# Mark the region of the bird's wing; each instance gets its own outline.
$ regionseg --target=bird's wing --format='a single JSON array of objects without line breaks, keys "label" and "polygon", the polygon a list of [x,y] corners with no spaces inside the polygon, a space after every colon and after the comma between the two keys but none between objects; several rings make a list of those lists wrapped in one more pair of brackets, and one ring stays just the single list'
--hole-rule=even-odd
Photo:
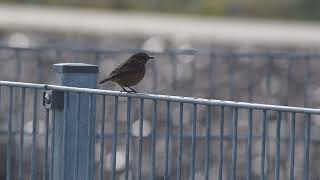
[{"label": "bird's wing", "polygon": [[130,74],[138,73],[137,72],[136,68],[131,66],[128,64],[122,64],[120,65],[114,70],[110,73],[109,78],[111,79],[118,78],[122,78],[120,77]]}]

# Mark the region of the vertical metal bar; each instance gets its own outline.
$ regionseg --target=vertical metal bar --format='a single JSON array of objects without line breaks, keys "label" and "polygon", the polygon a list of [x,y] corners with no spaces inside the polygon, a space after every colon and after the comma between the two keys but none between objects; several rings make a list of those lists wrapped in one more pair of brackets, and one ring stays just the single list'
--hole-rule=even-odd
[{"label": "vertical metal bar", "polygon": [[278,111],[277,119],[276,134],[276,148],[275,165],[275,180],[279,180],[280,174],[280,132],[281,126],[280,128],[281,124],[281,111]]},{"label": "vertical metal bar", "polygon": [[311,116],[310,114],[306,114],[306,118],[304,124],[305,128],[304,133],[304,165],[303,174],[304,180],[308,180],[309,178],[309,156],[310,140],[310,126]]},{"label": "vertical metal bar", "polygon": [[89,162],[91,167],[91,177],[90,175],[91,180],[95,180],[96,176],[96,172],[95,159],[95,151],[96,145],[95,147],[96,141],[96,122],[95,120],[96,116],[95,112],[96,106],[96,95],[93,95],[92,103],[93,109],[92,107],[91,118],[92,127],[91,132],[91,142],[90,146],[91,154],[91,161]]},{"label": "vertical metal bar", "polygon": [[253,71],[251,66],[249,66],[247,67],[248,71],[247,73],[249,82],[248,87],[248,91],[249,95],[248,98],[248,102],[252,102],[253,100],[253,91],[254,93],[253,89],[254,79],[253,80],[254,76],[252,75],[252,71]]},{"label": "vertical metal bar", "polygon": [[230,59],[229,64],[229,81],[228,79],[229,83],[229,91],[230,89],[229,94],[230,100],[234,100],[234,65],[235,57],[232,53],[229,58],[230,58],[229,61]]},{"label": "vertical metal bar", "polygon": [[265,179],[269,179],[269,175],[271,174],[267,172],[271,172],[269,170],[270,165],[268,164],[272,163],[270,161],[270,151],[269,153],[270,149],[268,148],[270,148],[269,131],[268,132],[269,124],[268,115],[266,115],[265,134],[265,148],[264,163],[265,163],[264,167],[264,171]]},{"label": "vertical metal bar", "polygon": [[310,84],[311,73],[310,72],[310,57],[306,57],[305,68],[305,79],[304,83],[305,81],[304,88],[304,107],[310,106],[309,105],[309,99],[308,92]]},{"label": "vertical metal bar", "polygon": [[182,155],[182,149],[183,149],[182,145],[183,129],[183,104],[184,103],[180,102],[179,113],[179,130],[178,149],[177,172],[177,180],[181,180],[181,171]]},{"label": "vertical metal bar", "polygon": [[20,124],[20,140],[19,147],[20,145],[19,158],[19,180],[23,180],[24,176],[24,170],[23,165],[24,155],[24,124],[25,118],[24,120],[25,110],[25,88],[22,88],[21,91],[21,98],[20,117],[21,115]]},{"label": "vertical metal bar", "polygon": [[290,134],[290,173],[289,171],[290,175],[290,180],[294,180],[294,175],[295,159],[295,140],[296,136],[295,131],[295,114],[293,111],[291,114],[291,122],[290,131],[291,129]]},{"label": "vertical metal bar", "polygon": [[210,96],[208,97],[213,98],[214,94],[214,88],[215,90],[214,83],[214,60],[215,56],[214,52],[210,52],[209,67],[209,93]]},{"label": "vertical metal bar", "polygon": [[156,135],[157,131],[156,132],[157,128],[157,100],[153,100],[153,109],[152,126],[152,135],[151,158],[152,167],[151,172],[151,178],[149,179],[155,179],[155,162],[156,146],[156,139],[157,133]]},{"label": "vertical metal bar", "polygon": [[247,154],[247,160],[248,158],[247,167],[247,180],[251,180],[252,179],[251,174],[252,164],[251,166],[252,160],[252,123],[253,115],[253,111],[254,110],[250,109],[248,111],[248,129],[249,127],[248,137]]},{"label": "vertical metal bar", "polygon": [[268,101],[271,95],[271,71],[273,63],[273,61],[272,57],[269,57],[268,61],[267,72],[267,79],[266,83],[267,89],[267,99]]},{"label": "vertical metal bar", "polygon": [[287,80],[287,91],[288,91],[286,95],[287,95],[286,100],[286,104],[284,105],[288,105],[289,104],[290,90],[289,92],[290,86],[290,84],[292,79],[291,74],[292,74],[293,62],[292,63],[293,59],[289,59],[288,71]]},{"label": "vertical metal bar", "polygon": [[261,173],[260,180],[264,180],[265,178],[265,156],[266,152],[265,154],[266,140],[266,132],[267,116],[267,110],[264,109],[263,111],[263,115],[262,130],[262,142],[261,147],[262,145],[261,150]]},{"label": "vertical metal bar", "polygon": [[232,163],[231,161],[232,167],[232,176],[231,176],[233,180],[236,180],[237,178],[236,165],[237,167],[237,143],[238,137],[237,133],[238,125],[238,108],[236,107],[234,108],[233,109],[233,124],[232,129],[233,127],[232,140]]},{"label": "vertical metal bar", "polygon": [[2,91],[2,86],[0,84],[0,114],[1,112],[1,107],[2,97],[1,99]]},{"label": "vertical metal bar", "polygon": [[132,99],[133,98],[129,97],[127,99],[127,117],[126,128],[127,126],[126,131],[126,152],[125,157],[126,155],[125,162],[125,180],[128,180],[129,175],[128,171],[129,173],[129,163],[130,153],[129,155],[130,149],[130,135],[131,135],[130,131],[131,127],[130,129],[131,121],[130,123],[131,119],[131,103]]},{"label": "vertical metal bar", "polygon": [[55,49],[55,56],[56,60],[64,61],[63,60],[62,51],[59,49]]},{"label": "vertical metal bar", "polygon": [[140,100],[140,113],[139,130],[139,150],[138,154],[139,152],[138,159],[139,157],[138,166],[138,179],[141,179],[142,165],[142,138],[144,117],[144,100],[142,97]]},{"label": "vertical metal bar", "polygon": [[192,125],[192,138],[191,155],[191,179],[194,180],[195,178],[195,166],[196,156],[195,158],[196,152],[196,129],[197,113],[197,104],[193,104],[193,108]]},{"label": "vertical metal bar", "polygon": [[14,87],[10,86],[9,103],[9,108],[8,125],[8,141],[7,145],[6,162],[6,178],[7,180],[11,180],[11,172],[12,148],[12,128],[13,110],[13,88]]},{"label": "vertical metal bar", "polygon": [[39,83],[41,82],[42,74],[43,74],[42,71],[43,73],[42,69],[41,54],[42,51],[39,51],[37,52],[36,61],[37,70],[36,75],[36,82]]},{"label": "vertical metal bar", "polygon": [[15,81],[19,81],[21,78],[21,61],[20,52],[19,50],[15,50],[15,54],[17,63],[16,64],[16,68],[17,72],[16,73],[16,77]]},{"label": "vertical metal bar", "polygon": [[52,127],[51,142],[51,163],[50,161],[51,167],[51,175],[50,179],[53,180],[55,179],[53,179],[54,161],[54,153],[55,137],[54,139],[55,135],[55,111],[52,111],[52,118],[51,116],[52,122]]},{"label": "vertical metal bar", "polygon": [[169,172],[169,142],[170,138],[169,140],[170,134],[170,125],[171,121],[170,116],[170,101],[166,101],[167,110],[166,117],[166,135],[165,152],[165,175],[164,179],[169,179],[169,174],[168,176]]},{"label": "vertical metal bar", "polygon": [[48,154],[49,138],[49,109],[46,109],[45,116],[45,142],[44,159],[43,175],[43,179],[45,180],[48,180]]},{"label": "vertical metal bar", "polygon": [[105,116],[106,112],[105,107],[105,95],[103,95],[102,98],[102,105],[101,114],[102,112],[101,117],[101,129],[100,131],[101,135],[100,139],[101,137],[100,152],[100,161],[99,163],[100,167],[99,172],[100,170],[100,180],[103,180],[104,178],[104,153],[105,137],[105,122],[106,124]]},{"label": "vertical metal bar", "polygon": [[152,92],[155,93],[157,92],[158,86],[157,88],[158,83],[157,82],[158,78],[158,74],[157,61],[152,61],[152,65],[153,79],[153,83]]},{"label": "vertical metal bar", "polygon": [[[274,65],[274,56],[270,54],[267,55],[268,60],[267,75],[267,83],[266,81],[267,89],[267,103],[270,103],[271,95],[272,97],[271,90],[272,72],[272,68]],[[264,171],[267,172],[269,172],[269,167],[270,167],[269,163],[270,163],[269,149],[270,145],[270,141],[266,140],[268,141],[265,141],[265,167]],[[268,133],[269,121],[266,121],[266,137],[268,137]],[[265,179],[269,179],[269,173],[265,173]]]},{"label": "vertical metal bar", "polygon": [[69,102],[68,104],[69,98],[69,92],[64,92],[64,101],[63,122],[64,123],[63,130],[63,159],[62,168],[63,172],[62,174],[63,178],[61,179],[65,179],[66,177],[66,166],[67,160],[66,162],[67,154],[67,141],[66,143],[67,135],[67,130],[68,112],[68,108]]},{"label": "vertical metal bar", "polygon": [[7,173],[9,173],[9,177],[14,177],[12,169],[13,168],[14,146],[14,136],[15,136],[13,127],[12,126],[15,113],[14,110],[15,112],[14,102],[16,102],[15,92],[16,88],[10,86],[9,88],[10,92],[9,99],[9,114],[7,135],[8,140],[7,147]]},{"label": "vertical metal bar", "polygon": [[222,180],[223,176],[223,166],[224,146],[223,148],[224,144],[224,106],[221,106],[220,109],[220,127],[219,144],[219,172],[218,179],[221,180]]},{"label": "vertical metal bar", "polygon": [[98,65],[100,60],[100,53],[98,52],[96,52],[94,53],[95,57],[95,64]]},{"label": "vertical metal bar", "polygon": [[191,66],[192,70],[192,81],[191,79],[192,83],[192,91],[193,95],[196,89],[196,84],[197,80],[196,82],[197,79],[196,74],[197,76],[196,71],[196,60],[195,55],[194,55]]},{"label": "vertical metal bar", "polygon": [[206,136],[205,153],[205,180],[209,180],[209,171],[210,163],[209,165],[210,159],[210,146],[211,130],[211,107],[209,104],[207,107],[207,114],[206,131]]},{"label": "vertical metal bar", "polygon": [[35,179],[36,163],[36,143],[37,125],[37,89],[34,89],[33,104],[33,122],[32,139],[32,145],[31,162],[31,172],[30,179],[33,180]]},{"label": "vertical metal bar", "polygon": [[93,169],[92,162],[92,143],[95,143],[93,142],[92,141],[92,135],[93,137],[92,131],[93,127],[94,129],[92,121],[93,111],[93,94],[89,94],[89,105],[88,122],[88,135],[89,139],[88,144],[89,150],[87,154],[88,166],[88,178],[86,179],[90,179],[92,178],[92,174],[91,174]]},{"label": "vertical metal bar", "polygon": [[[79,134],[80,122],[79,124],[80,118],[80,93],[77,93],[76,96],[76,110],[75,115],[76,113],[75,127],[76,125],[75,134],[75,155],[74,160],[75,160],[74,164],[78,164],[79,158],[79,140],[80,142]],[[74,166],[74,180],[78,180],[78,166]]]},{"label": "vertical metal bar", "polygon": [[[234,77],[235,73],[235,69],[236,57],[233,53],[231,49],[227,57],[228,65],[228,71],[229,77],[228,81],[229,89],[229,98],[230,100],[234,100],[235,92]],[[233,177],[233,164],[231,164],[231,169],[231,173],[227,174],[228,179],[232,179]],[[227,122],[227,126],[230,127],[234,126],[233,125],[233,121],[232,116]],[[231,107],[229,113],[231,114],[233,113]]]},{"label": "vertical metal bar", "polygon": [[112,148],[112,164],[111,179],[113,180],[117,179],[115,178],[116,172],[115,173],[116,164],[116,157],[117,141],[117,135],[118,113],[118,96],[115,96],[114,99],[114,116],[113,123],[114,129],[113,133]]},{"label": "vertical metal bar", "polygon": [[172,85],[171,83],[172,89],[172,91],[173,95],[176,91],[176,87],[177,73],[177,61],[176,56],[172,51],[170,54],[170,58],[172,66],[172,75],[171,80],[172,78]]}]

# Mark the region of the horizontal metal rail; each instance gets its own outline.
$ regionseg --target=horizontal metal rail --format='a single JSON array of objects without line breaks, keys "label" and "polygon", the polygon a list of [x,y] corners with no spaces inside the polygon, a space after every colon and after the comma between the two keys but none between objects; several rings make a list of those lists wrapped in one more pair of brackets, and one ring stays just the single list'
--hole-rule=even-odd
[{"label": "horizontal metal rail", "polygon": [[86,93],[111,96],[128,97],[166,101],[178,102],[195,104],[206,105],[220,106],[231,107],[254,109],[268,110],[277,111],[291,112],[302,113],[307,113],[320,115],[320,109],[285,106],[265,104],[252,103],[231,101],[217,100],[213,99],[209,99],[190,97],[177,96],[161,95],[152,94],[136,93],[128,93],[117,91],[104,90],[96,89],[82,88],[61,86],[44,84],[25,83],[21,82],[5,81],[0,81],[0,86],[9,86],[18,87],[33,88],[49,90],[66,91],[71,92]]}]

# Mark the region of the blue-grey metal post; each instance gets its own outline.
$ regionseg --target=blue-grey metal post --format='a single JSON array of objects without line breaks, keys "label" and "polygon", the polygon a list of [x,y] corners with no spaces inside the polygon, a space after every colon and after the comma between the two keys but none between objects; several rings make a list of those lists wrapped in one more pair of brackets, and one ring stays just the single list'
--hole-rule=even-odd
[{"label": "blue-grey metal post", "polygon": [[[88,155],[88,152],[94,152],[95,142],[94,144],[95,124],[95,98],[90,97],[88,94],[78,94],[69,92],[65,92],[61,95],[64,102],[60,102],[63,107],[55,107],[53,104],[51,108],[55,114],[54,125],[54,143],[55,141],[54,147],[53,162],[54,162],[52,175],[54,180],[86,180],[91,179],[90,175],[94,174],[90,171],[94,161],[93,154]],[[54,64],[53,69],[55,73],[55,84],[58,85],[88,88],[96,88],[97,80],[98,67],[94,65],[78,63],[62,63],[58,64]],[[89,113],[93,113],[90,118]],[[52,98],[56,98],[53,95],[52,93]],[[91,136],[87,134],[91,132]],[[80,141],[77,143],[74,141]]]}]

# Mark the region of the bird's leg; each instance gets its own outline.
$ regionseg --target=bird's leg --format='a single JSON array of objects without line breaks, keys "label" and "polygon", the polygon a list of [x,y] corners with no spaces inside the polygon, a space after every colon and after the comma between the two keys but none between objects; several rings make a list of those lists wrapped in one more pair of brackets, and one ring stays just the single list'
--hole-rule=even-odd
[{"label": "bird's leg", "polygon": [[137,93],[135,90],[130,87],[128,87],[131,91],[132,92]]},{"label": "bird's leg", "polygon": [[120,91],[122,92],[132,92],[125,89],[125,88],[121,86],[121,88],[124,89]]}]

